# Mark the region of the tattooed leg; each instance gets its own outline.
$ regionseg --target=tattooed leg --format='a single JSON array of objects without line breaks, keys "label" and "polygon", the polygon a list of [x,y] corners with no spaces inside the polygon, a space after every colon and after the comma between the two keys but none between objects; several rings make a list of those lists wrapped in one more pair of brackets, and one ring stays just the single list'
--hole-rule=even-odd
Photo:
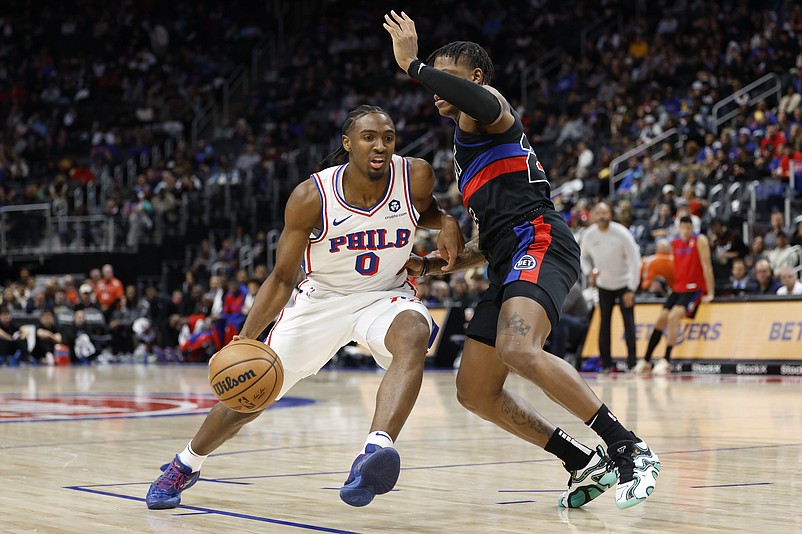
[{"label": "tattooed leg", "polygon": [[527,401],[514,393],[503,391],[501,402],[501,418],[495,422],[506,430],[544,448],[556,427],[549,422]]},{"label": "tattooed leg", "polygon": [[593,391],[570,364],[562,359],[544,351],[543,347],[550,332],[550,323],[543,307],[535,301],[526,297],[514,297],[504,302],[499,319],[496,349],[500,358],[510,369],[539,387],[551,398],[583,421],[590,420],[602,404]]},{"label": "tattooed leg", "polygon": [[504,389],[504,385],[510,370],[499,358],[494,347],[482,344],[472,339],[468,339],[465,344],[462,360],[457,377],[457,395],[461,404],[471,411],[484,419],[493,423],[516,436],[544,448],[555,428],[538,413],[530,403],[517,395]]}]

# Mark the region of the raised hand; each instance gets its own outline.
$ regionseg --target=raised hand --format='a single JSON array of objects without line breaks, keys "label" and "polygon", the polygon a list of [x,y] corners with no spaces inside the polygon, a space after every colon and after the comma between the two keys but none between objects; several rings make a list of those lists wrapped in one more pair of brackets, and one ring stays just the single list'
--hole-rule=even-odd
[{"label": "raised hand", "polygon": [[390,14],[385,14],[385,23],[382,25],[392,38],[394,55],[399,66],[405,73],[408,72],[409,65],[417,58],[418,50],[418,38],[414,22],[403,10],[400,15],[391,9]]}]

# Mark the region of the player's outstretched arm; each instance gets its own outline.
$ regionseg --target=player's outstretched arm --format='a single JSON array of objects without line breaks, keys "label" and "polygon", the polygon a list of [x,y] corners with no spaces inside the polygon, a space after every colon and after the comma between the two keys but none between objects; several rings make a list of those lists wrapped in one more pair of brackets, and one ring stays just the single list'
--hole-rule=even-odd
[{"label": "player's outstretched arm", "polygon": [[463,271],[486,264],[486,259],[478,244],[479,239],[475,238],[466,244],[464,250],[457,258],[453,267],[449,268],[445,261],[441,258],[428,256],[428,274],[436,275],[451,272]]},{"label": "player's outstretched arm", "polygon": [[430,164],[424,160],[415,158],[407,158],[410,168],[410,186],[414,206],[420,215],[418,225],[425,228],[440,230],[437,237],[437,245],[439,253],[447,262],[450,268],[454,266],[457,256],[463,251],[465,240],[458,223],[455,218],[444,211],[433,194],[435,178],[434,172]]},{"label": "player's outstretched arm", "polygon": [[465,271],[474,267],[482,266],[486,263],[486,259],[478,246],[478,237],[467,243],[462,253],[458,255],[452,268],[448,269],[446,261],[437,253],[424,257],[412,254],[406,264],[405,269],[410,276],[416,277],[428,275],[439,275],[454,272]]},{"label": "player's outstretched arm", "polygon": [[285,225],[278,242],[275,267],[258,291],[252,308],[239,334],[239,338],[255,339],[266,328],[288,301],[296,284],[303,257],[309,237],[316,227],[321,225],[320,217],[321,201],[315,182],[311,178],[296,187],[285,206]]},{"label": "player's outstretched arm", "polygon": [[418,38],[413,20],[402,11],[400,15],[393,11],[385,17],[384,29],[392,36],[395,58],[400,68],[432,92],[450,103],[473,120],[487,127],[490,133],[499,133],[507,130],[514,120],[505,99],[493,88],[434,68],[418,60]]}]

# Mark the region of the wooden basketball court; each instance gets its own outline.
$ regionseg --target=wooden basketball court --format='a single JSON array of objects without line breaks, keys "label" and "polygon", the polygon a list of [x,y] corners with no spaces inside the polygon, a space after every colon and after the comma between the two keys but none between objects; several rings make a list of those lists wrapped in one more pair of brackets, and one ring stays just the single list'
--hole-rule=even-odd
[{"label": "wooden basketball court", "polygon": [[[184,494],[182,508],[150,512],[143,499],[160,466],[185,446],[213,402],[203,366],[116,365],[66,368],[0,368],[1,531],[62,533],[129,532],[409,532],[421,533],[544,532],[802,532],[802,520],[794,507],[802,498],[798,477],[802,450],[802,380],[791,377],[673,376],[666,379],[631,377],[587,378],[600,397],[659,453],[663,468],[654,494],[647,502],[625,511],[616,509],[612,490],[581,510],[560,510],[555,503],[568,477],[556,459],[471,415],[455,401],[453,372],[427,372],[419,401],[397,445],[402,458],[402,474],[396,489],[361,510],[342,504],[337,493],[367,432],[380,373],[369,371],[325,371],[299,384],[280,402],[207,461],[198,484]],[[510,387],[532,399],[546,416],[586,443],[596,443],[595,435],[532,386],[515,377]]]}]

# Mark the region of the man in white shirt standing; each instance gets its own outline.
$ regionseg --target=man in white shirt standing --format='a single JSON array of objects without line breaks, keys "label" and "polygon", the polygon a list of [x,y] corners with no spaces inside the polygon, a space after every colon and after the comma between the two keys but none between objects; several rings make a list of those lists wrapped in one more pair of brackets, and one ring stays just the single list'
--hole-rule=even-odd
[{"label": "man in white shirt standing", "polygon": [[639,286],[641,258],[640,249],[629,230],[624,226],[612,220],[612,209],[606,202],[602,201],[595,206],[593,212],[595,223],[589,228],[580,241],[582,270],[588,277],[589,284],[597,286],[599,297],[600,324],[599,333],[599,351],[602,362],[602,373],[609,373],[612,369],[611,346],[611,318],[614,305],[618,302],[623,318],[628,357],[627,364],[629,369],[635,368],[636,360],[636,346],[634,312],[634,302],[635,292]]}]

